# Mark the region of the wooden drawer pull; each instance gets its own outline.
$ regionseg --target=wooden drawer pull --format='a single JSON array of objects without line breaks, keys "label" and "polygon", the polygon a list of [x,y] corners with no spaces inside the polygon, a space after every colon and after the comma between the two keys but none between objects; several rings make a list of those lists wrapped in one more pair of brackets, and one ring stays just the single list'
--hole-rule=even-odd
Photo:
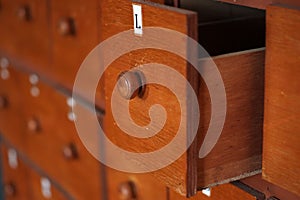
[{"label": "wooden drawer pull", "polygon": [[66,159],[69,160],[77,159],[78,158],[78,154],[76,146],[72,143],[70,144],[69,144],[63,147],[63,154]]},{"label": "wooden drawer pull", "polygon": [[0,97],[0,109],[4,109],[8,107],[8,101],[6,97],[2,95]]},{"label": "wooden drawer pull", "polygon": [[32,132],[39,132],[41,128],[39,120],[35,118],[32,118],[28,120],[27,125],[28,130]]},{"label": "wooden drawer pull", "polygon": [[120,195],[120,199],[125,200],[132,200],[136,199],[137,195],[136,196],[136,191],[135,184],[133,182],[129,181],[121,183],[120,184],[118,190]]},{"label": "wooden drawer pull", "polygon": [[118,78],[117,87],[119,92],[122,97],[129,100],[137,96],[142,97],[143,94],[145,89],[144,82],[145,84],[145,79],[143,74],[141,73],[143,72],[135,71],[125,71],[121,73]]},{"label": "wooden drawer pull", "polygon": [[24,6],[20,6],[17,12],[17,15],[20,20],[26,21],[30,21],[31,18],[31,14],[29,6],[25,5]]},{"label": "wooden drawer pull", "polygon": [[59,20],[58,25],[58,32],[62,35],[64,36],[69,35],[75,35],[75,24],[73,19],[71,18],[63,18]]},{"label": "wooden drawer pull", "polygon": [[6,196],[10,196],[11,197],[16,195],[16,189],[15,185],[11,182],[4,185],[4,192]]}]

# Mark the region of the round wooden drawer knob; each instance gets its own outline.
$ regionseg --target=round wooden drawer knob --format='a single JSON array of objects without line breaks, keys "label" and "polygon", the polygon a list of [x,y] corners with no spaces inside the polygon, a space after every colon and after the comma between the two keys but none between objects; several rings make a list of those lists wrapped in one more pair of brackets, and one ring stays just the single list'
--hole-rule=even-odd
[{"label": "round wooden drawer knob", "polygon": [[38,120],[34,118],[32,118],[27,122],[27,126],[28,130],[32,132],[36,132],[40,131],[40,124]]},{"label": "round wooden drawer knob", "polygon": [[65,158],[69,160],[78,158],[78,153],[75,145],[73,144],[69,144],[63,147],[63,154]]},{"label": "round wooden drawer knob", "polygon": [[27,6],[23,6],[19,7],[19,8],[17,12],[17,16],[18,16],[20,20],[29,21],[31,17],[30,10],[31,9]]},{"label": "round wooden drawer knob", "polygon": [[59,20],[58,25],[58,30],[61,35],[74,35],[75,33],[74,20],[70,18],[63,18]]},{"label": "round wooden drawer knob", "polygon": [[4,192],[6,196],[10,196],[11,197],[16,195],[16,188],[14,184],[12,183],[8,183],[4,185]]},{"label": "round wooden drawer knob", "polygon": [[7,108],[8,104],[8,100],[7,99],[5,96],[0,96],[0,108],[2,109]]},{"label": "round wooden drawer knob", "polygon": [[120,199],[125,200],[131,200],[136,199],[136,195],[135,186],[133,182],[129,181],[128,182],[124,182],[119,185],[118,192],[119,190]]},{"label": "round wooden drawer knob", "polygon": [[129,100],[137,96],[137,95],[141,97],[143,95],[144,89],[144,84],[143,86],[144,81],[144,77],[142,73],[137,71],[126,71],[124,72],[123,72],[119,75],[117,83],[117,87],[119,92],[122,97]]}]

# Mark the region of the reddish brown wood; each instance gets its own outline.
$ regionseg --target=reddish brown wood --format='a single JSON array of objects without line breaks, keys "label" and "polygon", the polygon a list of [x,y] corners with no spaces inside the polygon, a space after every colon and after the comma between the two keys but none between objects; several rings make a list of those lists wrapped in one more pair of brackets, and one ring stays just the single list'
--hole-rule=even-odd
[{"label": "reddish brown wood", "polygon": [[[6,69],[10,76],[6,79],[0,78],[0,94],[3,99],[3,105],[0,111],[0,130],[1,134],[9,140],[12,144],[17,146],[24,147],[24,131],[27,127],[26,121],[23,116],[23,108],[22,103],[24,103],[20,91],[20,73],[15,70],[12,66],[10,66]],[[4,71],[0,69],[0,73]]]},{"label": "reddish brown wood", "polygon": [[[65,1],[55,0],[50,2],[52,14],[51,17],[51,33],[53,41],[52,48],[51,67],[47,68],[39,69],[40,73],[71,90],[73,86],[77,72],[80,66],[89,53],[100,43],[99,40],[98,35],[100,31],[97,25],[98,20],[101,18],[101,12],[99,12],[99,1],[97,0],[88,1],[80,0],[71,0]],[[96,103],[100,108],[104,108],[104,103],[103,86],[102,84],[96,93]],[[90,89],[90,83],[87,81],[82,92],[79,93],[84,97],[85,90]]]},{"label": "reddish brown wood", "polygon": [[[122,56],[109,66],[105,73],[105,81],[106,113],[104,121],[106,134],[115,144],[124,149],[135,152],[151,152],[163,147],[173,138],[177,131],[180,120],[180,107],[175,95],[165,87],[153,84],[146,87],[145,93],[141,98],[137,97],[132,99],[130,103],[130,111],[135,122],[140,125],[147,125],[150,121],[148,111],[151,106],[158,103],[162,105],[166,110],[169,116],[165,126],[158,134],[150,138],[144,139],[133,138],[121,131],[115,122],[111,112],[111,94],[121,73],[139,65],[153,62],[160,63],[171,66],[185,77],[187,77],[188,70],[188,66],[187,62],[179,57],[165,51],[149,49],[130,52]],[[196,38],[196,26],[197,22],[195,13],[178,9],[155,4],[140,2],[134,2],[142,5],[144,27],[157,26],[172,29]],[[175,162],[171,165],[155,172],[152,174],[171,188],[184,195],[191,195],[195,193],[196,189],[196,167],[191,168],[188,172],[189,165],[196,165],[195,160],[191,160],[185,153]],[[132,3],[124,1],[107,2],[103,11],[103,22],[102,40],[119,32],[133,28],[132,11]],[[181,88],[182,94],[186,93],[186,85],[177,85]],[[119,117],[128,117],[120,109]],[[182,105],[189,109],[185,98]],[[187,129],[186,120],[183,120],[184,127]],[[157,71],[156,74],[162,75],[163,71]],[[166,80],[171,81],[165,73],[164,75]],[[181,142],[185,144],[186,137]]]},{"label": "reddish brown wood", "polygon": [[253,176],[242,180],[240,181],[255,189],[265,194],[266,198],[270,198],[267,200],[276,200],[276,198],[279,199],[283,200],[287,199],[288,200],[299,200],[300,198],[300,197],[284,189],[280,188],[280,185],[275,185],[266,181],[262,179],[262,175],[260,174]]},{"label": "reddish brown wood", "polygon": [[[67,118],[71,109],[67,104],[67,97],[42,82],[38,82],[35,87],[39,88],[40,94],[36,98],[30,94],[31,85],[28,80],[28,76],[23,75],[20,82],[22,94],[22,100],[31,107],[24,107],[24,119],[30,119],[35,118],[39,119],[40,127],[38,134],[34,134],[29,130],[25,129],[26,137],[23,138],[24,147],[19,149],[23,152],[35,163],[47,173],[51,178],[57,182],[73,196],[78,199],[87,199],[96,198],[101,199],[102,190],[101,175],[101,165],[87,150],[80,139],[75,128],[75,124]],[[100,141],[95,139],[91,144],[98,148]],[[91,131],[95,130],[85,130],[91,135],[95,135]],[[55,167],[52,166],[55,162]]]},{"label": "reddish brown wood", "polygon": [[[260,49],[253,50],[214,57],[214,60],[221,74],[225,87],[227,102],[227,110],[225,123],[220,137],[213,150],[203,159],[198,159],[198,186],[199,188],[239,179],[257,173],[261,168],[262,139],[263,109],[264,87],[264,50]],[[199,102],[201,111],[200,127],[198,133],[198,149],[202,142],[205,134],[208,128],[211,112],[211,105],[210,98],[205,83],[201,81],[199,91]]]},{"label": "reddish brown wood", "polygon": [[300,47],[300,36],[298,32],[300,25],[300,10],[292,7],[289,8],[281,6],[270,6],[267,10],[267,43],[266,47],[267,51],[266,58],[265,113],[264,128],[263,173],[263,178],[268,181],[297,194],[300,195],[300,155],[300,131],[299,117],[300,115],[300,87],[299,78],[300,72],[299,67],[300,61],[299,57]]},{"label": "reddish brown wood", "polygon": [[48,15],[49,17],[50,10],[48,9],[47,0],[16,0],[12,1],[8,0],[1,1],[0,24],[1,33],[0,42],[1,46],[0,49],[11,56],[22,60],[29,65],[34,68],[38,66],[39,67],[47,68],[49,66],[50,56],[50,29]]},{"label": "reddish brown wood", "polygon": [[200,191],[193,197],[189,198],[182,197],[170,190],[170,199],[173,200],[182,200],[186,199],[195,200],[230,200],[228,199],[237,200],[241,199],[246,200],[263,200],[262,195],[256,192],[253,193],[245,191],[232,184],[225,184],[223,185],[222,185],[211,188],[211,196],[209,197],[204,194]]},{"label": "reddish brown wood", "polygon": [[151,174],[132,174],[124,173],[114,170],[110,168],[106,168],[107,176],[108,200],[133,200],[137,199],[142,200],[154,200],[152,199],[161,200],[167,200],[167,188],[160,182],[153,178]]}]

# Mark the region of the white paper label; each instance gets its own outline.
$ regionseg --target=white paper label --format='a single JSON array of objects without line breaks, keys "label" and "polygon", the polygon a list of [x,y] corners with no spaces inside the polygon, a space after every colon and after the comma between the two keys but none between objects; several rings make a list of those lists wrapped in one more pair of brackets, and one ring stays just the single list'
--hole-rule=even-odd
[{"label": "white paper label", "polygon": [[142,23],[142,9],[141,5],[133,4],[133,10],[134,26],[134,33],[138,35],[142,35],[143,34]]},{"label": "white paper label", "polygon": [[202,192],[203,194],[209,197],[211,196],[211,189],[209,188],[205,188],[207,189],[203,189]]},{"label": "white paper label", "polygon": [[51,186],[51,181],[50,183],[49,179],[42,177],[40,181],[41,185],[41,190],[44,197],[48,199],[52,197]]},{"label": "white paper label", "polygon": [[8,161],[9,165],[12,169],[16,169],[18,166],[18,158],[16,150],[12,149],[8,149]]}]

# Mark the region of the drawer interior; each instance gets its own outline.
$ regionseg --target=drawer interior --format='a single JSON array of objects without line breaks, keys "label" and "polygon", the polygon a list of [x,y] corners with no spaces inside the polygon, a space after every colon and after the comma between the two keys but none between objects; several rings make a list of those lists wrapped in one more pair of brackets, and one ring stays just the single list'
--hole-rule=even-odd
[{"label": "drawer interior", "polygon": [[248,50],[256,48],[260,48],[265,46],[265,11],[253,8],[230,4],[209,0],[203,0],[199,1],[191,0],[165,0],[165,4],[172,6],[194,11],[198,13],[198,41],[207,51],[212,56],[220,55],[234,52]]}]

